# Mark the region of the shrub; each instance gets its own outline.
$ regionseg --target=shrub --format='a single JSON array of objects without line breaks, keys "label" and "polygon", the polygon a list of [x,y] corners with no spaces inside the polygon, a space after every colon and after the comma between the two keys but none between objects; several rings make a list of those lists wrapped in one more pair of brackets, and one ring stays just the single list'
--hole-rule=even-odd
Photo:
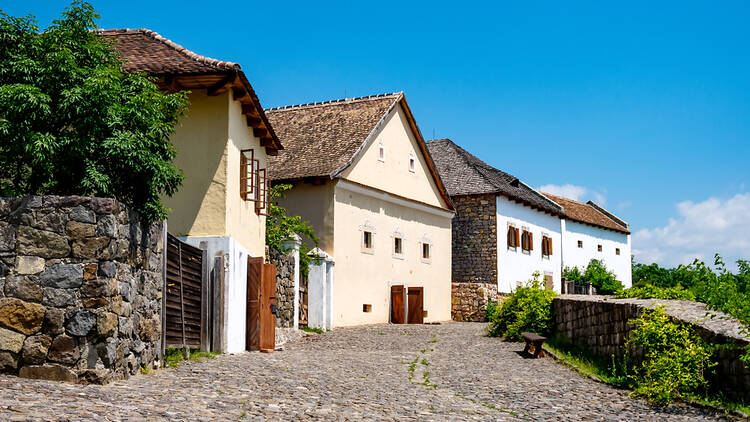
[{"label": "shrub", "polygon": [[98,16],[90,4],[74,1],[50,27],[41,32],[33,17],[12,17],[0,11],[0,155],[0,196],[44,195],[113,196],[140,212],[148,223],[167,216],[159,197],[173,195],[182,182],[182,172],[172,164],[176,151],[169,138],[187,106],[187,93],[164,94],[145,74],[125,74],[117,51],[94,32]]},{"label": "shrub", "polygon": [[619,298],[628,298],[649,299],[653,298],[658,299],[665,299],[682,300],[695,301],[695,295],[690,291],[685,289],[680,286],[670,287],[659,287],[648,284],[638,287],[634,287],[617,292],[615,296]]},{"label": "shrub", "polygon": [[491,321],[494,319],[500,308],[499,304],[495,301],[489,300],[487,303],[486,307],[485,318],[486,321]]},{"label": "shrub", "polygon": [[602,261],[593,258],[589,263],[583,275],[583,281],[592,284],[597,290],[598,294],[614,294],[622,290],[624,287],[620,282],[616,280],[614,273],[607,269],[605,265]]},{"label": "shrub", "polygon": [[532,279],[525,285],[519,287],[504,299],[498,310],[493,311],[488,329],[491,336],[501,336],[510,341],[521,341],[521,332],[534,332],[541,335],[549,335],[552,326],[551,303],[556,294],[553,290],[545,290],[539,272],[535,272]]},{"label": "shrub", "polygon": [[712,353],[710,347],[687,326],[672,321],[662,307],[654,309],[645,309],[639,318],[629,321],[636,326],[628,338],[625,346],[631,351],[642,350],[642,356],[635,358],[637,363],[631,366],[630,376],[635,386],[634,393],[658,404],[667,404],[683,395],[696,392],[706,386],[705,372],[713,365],[710,360]]},{"label": "shrub", "polygon": [[[266,221],[266,245],[271,248],[281,251],[282,243],[295,234],[308,239],[310,243],[317,247],[319,240],[315,234],[313,228],[309,222],[305,221],[299,216],[287,215],[286,211],[283,207],[279,205],[278,200],[285,198],[285,192],[293,187],[289,184],[280,184],[270,188],[268,195],[269,212]],[[300,260],[300,269],[303,274],[307,274],[309,270],[309,266],[313,258],[307,255],[311,249],[308,242],[303,241],[300,246],[299,254]]]}]

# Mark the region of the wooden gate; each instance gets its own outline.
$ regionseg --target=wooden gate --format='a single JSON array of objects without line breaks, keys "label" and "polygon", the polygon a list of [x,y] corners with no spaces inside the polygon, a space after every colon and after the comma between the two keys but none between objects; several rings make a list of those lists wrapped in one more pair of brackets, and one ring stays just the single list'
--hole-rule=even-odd
[{"label": "wooden gate", "polygon": [[299,299],[299,318],[298,323],[300,327],[308,327],[308,276],[304,274],[300,274]]},{"label": "wooden gate", "polygon": [[206,265],[206,252],[181,241],[169,233],[167,239],[167,252],[164,333],[166,347],[174,347],[179,348],[188,347],[208,351],[210,346],[210,335],[207,314],[209,304],[203,298],[208,293]]},{"label": "wooden gate", "polygon": [[408,287],[408,324],[422,324],[424,321],[423,305],[424,295],[423,287]]},{"label": "wooden gate", "polygon": [[272,264],[264,264],[264,258],[248,258],[247,285],[246,345],[247,350],[273,351],[275,347],[276,279],[276,266]]},{"label": "wooden gate", "polygon": [[399,285],[391,286],[391,323],[396,324],[405,324],[404,305],[404,286]]}]

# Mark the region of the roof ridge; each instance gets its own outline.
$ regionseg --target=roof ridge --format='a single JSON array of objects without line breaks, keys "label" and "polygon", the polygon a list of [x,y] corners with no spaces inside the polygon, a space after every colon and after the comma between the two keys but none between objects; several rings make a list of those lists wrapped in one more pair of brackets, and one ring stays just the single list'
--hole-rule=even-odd
[{"label": "roof ridge", "polygon": [[395,97],[403,95],[403,91],[379,94],[357,97],[338,99],[317,102],[313,102],[298,104],[275,107],[265,109],[265,111],[282,111],[310,107],[332,105],[346,103],[391,97]]},{"label": "roof ridge", "polygon": [[629,225],[623,220],[616,216],[605,208],[590,200],[586,204],[617,224],[629,229]]},{"label": "roof ridge", "polygon": [[143,34],[155,40],[160,42],[195,61],[229,69],[241,70],[240,64],[233,62],[223,61],[200,55],[166,38],[154,31],[144,28],[115,28],[113,29],[97,29],[94,31],[103,36],[114,36],[122,34]]}]

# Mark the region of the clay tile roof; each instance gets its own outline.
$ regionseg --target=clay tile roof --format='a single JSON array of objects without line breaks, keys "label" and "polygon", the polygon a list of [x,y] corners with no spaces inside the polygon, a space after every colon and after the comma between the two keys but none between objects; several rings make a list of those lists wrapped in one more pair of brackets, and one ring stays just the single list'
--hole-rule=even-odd
[{"label": "clay tile roof", "polygon": [[215,74],[229,73],[240,70],[240,65],[235,63],[213,59],[199,55],[163,37],[157,33],[147,29],[141,28],[139,29],[118,29],[98,30],[97,33],[102,36],[116,41],[115,46],[121,53],[123,58],[126,62],[123,67],[127,72],[144,72],[154,76],[166,75]]},{"label": "clay tile roof", "polygon": [[562,208],[522,182],[517,178],[485,163],[448,139],[440,139],[427,142],[428,149],[450,196],[474,195],[492,193],[502,195],[537,209],[557,215],[563,215]]},{"label": "clay tile roof", "polygon": [[591,201],[585,204],[577,201],[543,192],[545,196],[562,206],[568,219],[620,232],[630,234],[629,226],[623,221],[613,215],[603,208]]},{"label": "clay tile roof", "polygon": [[403,98],[403,92],[280,107],[264,110],[285,148],[276,157],[269,157],[269,176],[271,180],[297,180],[310,177],[330,177],[352,159],[364,142],[388,112],[393,107]]}]

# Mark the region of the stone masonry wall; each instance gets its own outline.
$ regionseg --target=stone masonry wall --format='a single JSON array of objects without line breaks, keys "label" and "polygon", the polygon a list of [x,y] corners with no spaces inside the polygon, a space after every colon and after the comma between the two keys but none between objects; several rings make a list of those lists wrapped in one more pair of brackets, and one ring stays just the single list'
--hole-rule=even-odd
[{"label": "stone masonry wall", "polygon": [[496,200],[494,193],[485,195],[459,196],[451,198],[454,203],[456,214],[452,221],[452,283],[468,282],[477,283],[497,283],[497,233]]},{"label": "stone masonry wall", "polygon": [[750,339],[739,322],[723,313],[710,310],[703,304],[695,302],[671,300],[614,299],[606,296],[562,295],[553,300],[552,307],[555,331],[571,340],[576,345],[586,348],[595,354],[608,358],[613,355],[620,357],[625,353],[624,344],[633,327],[628,321],[639,316],[644,308],[652,308],[658,305],[664,305],[667,313],[675,320],[690,324],[698,335],[709,343],[727,345],[720,348],[714,358],[718,361],[715,375],[710,376],[709,381],[714,388],[720,390],[729,397],[739,400],[750,401],[750,366],[745,365],[739,358],[750,343]]},{"label": "stone masonry wall", "polygon": [[163,253],[163,226],[156,223],[144,231],[135,214],[113,199],[74,197],[35,196],[22,198],[0,198],[0,372],[17,374],[23,377],[99,383],[127,377],[143,367],[151,367],[160,356]]},{"label": "stone masonry wall", "polygon": [[457,321],[464,321],[481,322],[485,321],[485,314],[487,302],[491,300],[496,301],[503,298],[498,296],[496,283],[452,283],[452,320]]},{"label": "stone masonry wall", "polygon": [[276,265],[276,304],[277,308],[276,317],[276,326],[286,328],[293,327],[294,323],[294,280],[295,260],[293,254],[294,250],[290,250],[289,253],[282,253],[270,247],[269,252],[269,262]]}]

